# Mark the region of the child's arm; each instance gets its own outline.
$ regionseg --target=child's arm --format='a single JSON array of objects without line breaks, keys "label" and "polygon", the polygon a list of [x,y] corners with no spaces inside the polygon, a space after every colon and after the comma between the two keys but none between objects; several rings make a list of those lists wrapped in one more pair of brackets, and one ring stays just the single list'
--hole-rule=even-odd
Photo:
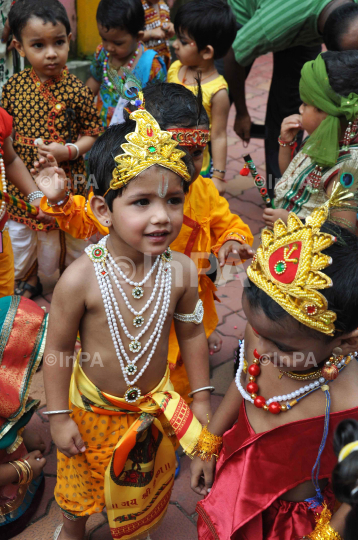
[{"label": "child's arm", "polygon": [[[331,218],[341,222],[343,226],[347,226],[356,231],[357,216],[356,207],[356,202],[352,200],[352,211],[348,210],[331,210]],[[339,174],[335,174],[331,179],[326,187],[326,193],[329,198],[335,183],[339,181]]]},{"label": "child's arm", "polygon": [[60,229],[77,238],[85,239],[90,237],[97,232],[103,235],[108,235],[108,228],[102,226],[93,214],[90,203],[93,194],[91,191],[88,197],[88,201],[82,196],[78,195],[72,196],[71,193],[68,197],[66,191],[67,181],[65,173],[63,169],[58,167],[56,160],[51,154],[47,154],[47,159],[43,158],[34,163],[34,167],[31,171],[36,180],[37,185],[43,192],[45,196],[42,198],[40,207],[46,216],[55,217]]},{"label": "child's arm", "polygon": [[144,34],[142,40],[143,42],[147,42],[151,40],[163,40],[166,38],[166,34],[164,30],[160,25],[159,27],[147,30],[144,31]]},{"label": "child's arm", "polygon": [[[239,410],[242,402],[242,397],[237,388],[234,380],[232,382],[224,398],[209,424],[208,427],[209,432],[218,436],[222,436],[227,430],[231,428],[237,419],[239,414]],[[205,496],[209,493],[208,489],[213,485],[216,461],[213,457],[210,462],[203,462],[199,457],[195,457],[191,465],[191,488],[200,495]],[[204,482],[201,476],[204,475]]]},{"label": "child's arm", "polygon": [[287,210],[280,208],[275,209],[271,208],[265,208],[264,212],[263,213],[263,219],[267,227],[273,228],[274,222],[279,218],[283,220],[286,225],[289,212]]},{"label": "child's arm", "polygon": [[[7,179],[26,196],[34,192],[38,191],[38,188],[25,165],[15,151],[10,137],[7,137],[4,141],[3,145],[4,161]],[[51,222],[51,217],[46,216],[40,209],[40,211],[37,217],[40,221],[47,223]],[[31,205],[38,207],[40,206],[41,197],[32,201]]]},{"label": "child's arm", "polygon": [[[39,157],[46,157],[49,152],[54,156],[58,163],[65,161],[71,161],[78,158],[75,157],[77,152],[75,146],[65,146],[61,144],[53,142],[47,145],[45,144],[37,144]],[[80,137],[75,143],[79,151],[77,157],[81,156],[87,153],[92,147],[98,136],[90,136],[86,135]]]},{"label": "child's arm", "polygon": [[[37,478],[41,473],[46,463],[46,459],[44,458],[39,450],[35,450],[26,455],[21,458],[27,460],[33,471],[33,479]],[[11,484],[19,484],[19,476],[13,466],[6,463],[1,465],[0,466],[0,487],[2,487]]]},{"label": "child's arm", "polygon": [[[212,106],[211,148],[212,150],[213,168],[225,171],[226,167],[227,151],[227,123],[230,106],[228,94],[226,89],[220,89],[213,97],[211,102]],[[220,194],[225,192],[225,184],[224,180],[225,174],[214,170],[213,176],[213,180]]]},{"label": "child's arm", "polygon": [[86,82],[86,86],[90,88],[90,89],[94,95],[95,96],[97,96],[99,92],[101,84],[100,82],[96,80],[93,76],[90,76]]},{"label": "child's arm", "polygon": [[[184,322],[174,319],[175,323],[175,329],[181,353],[186,369],[191,389],[194,390],[210,386],[209,363],[209,354],[207,341],[202,323],[198,324],[191,322]],[[198,290],[198,279],[196,265],[188,258],[182,255],[179,260],[183,262],[183,276],[184,284],[187,284],[186,288],[175,309],[176,313],[187,315],[193,313],[199,299]],[[194,414],[203,425],[207,424],[208,419],[211,415],[210,393],[209,389],[193,394],[193,399],[192,410]]]},{"label": "child's arm", "polygon": [[295,114],[284,119],[281,126],[280,139],[282,142],[287,144],[287,146],[280,146],[279,151],[279,166],[282,176],[291,162],[292,144],[290,147],[290,143],[293,143],[298,132],[302,129],[301,122],[301,115]]},{"label": "child's arm", "polygon": [[[85,310],[85,281],[81,278],[87,270],[83,256],[76,261],[65,271],[55,288],[51,306],[46,346],[44,354],[44,379],[47,409],[48,411],[69,410],[69,389],[74,357],[75,342],[81,319]],[[49,415],[51,434],[53,439],[59,450],[68,457],[85,451],[85,446],[76,424],[66,412],[62,414]]]}]

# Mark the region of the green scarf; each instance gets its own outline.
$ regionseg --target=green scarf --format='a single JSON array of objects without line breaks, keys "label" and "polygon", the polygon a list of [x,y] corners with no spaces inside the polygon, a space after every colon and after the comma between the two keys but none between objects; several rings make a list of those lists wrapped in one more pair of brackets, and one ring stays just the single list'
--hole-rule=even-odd
[{"label": "green scarf", "polygon": [[327,113],[328,115],[310,136],[302,149],[317,165],[324,167],[333,167],[337,162],[339,151],[339,141],[341,133],[340,124],[340,118],[344,117],[349,121],[353,121],[358,115],[358,95],[354,93],[350,93],[348,97],[344,97],[334,92],[330,85],[324,60],[320,54],[314,61],[306,62],[301,71],[300,88],[300,97],[305,104],[313,106]]}]

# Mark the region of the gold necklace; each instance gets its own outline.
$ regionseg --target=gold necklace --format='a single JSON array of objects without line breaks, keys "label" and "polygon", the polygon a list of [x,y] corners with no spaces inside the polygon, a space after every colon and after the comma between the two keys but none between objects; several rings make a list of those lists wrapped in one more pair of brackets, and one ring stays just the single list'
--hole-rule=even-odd
[{"label": "gold necklace", "polygon": [[323,376],[332,373],[336,373],[337,366],[343,358],[343,354],[342,356],[336,357],[331,356],[329,360],[325,364],[323,367],[311,373],[307,374],[303,374],[295,372],[286,372],[282,370],[279,370],[280,372],[279,378],[281,379],[283,375],[284,375],[292,379],[301,381],[318,379]]}]

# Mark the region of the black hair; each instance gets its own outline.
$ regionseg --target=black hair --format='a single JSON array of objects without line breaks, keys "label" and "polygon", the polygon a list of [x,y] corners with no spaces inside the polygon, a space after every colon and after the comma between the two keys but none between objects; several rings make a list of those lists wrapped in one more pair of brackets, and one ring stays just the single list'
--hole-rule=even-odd
[{"label": "black hair", "polygon": [[[103,196],[109,188],[113,173],[116,164],[114,157],[123,153],[121,146],[124,143],[128,142],[125,138],[126,135],[134,131],[136,126],[136,122],[128,118],[124,123],[111,126],[107,129],[103,135],[96,140],[91,150],[89,158],[89,166],[90,174],[94,176],[95,181],[94,194]],[[113,211],[113,203],[114,199],[122,194],[126,187],[125,186],[117,190],[110,190],[104,198],[111,212]],[[186,151],[186,155],[182,158],[188,169],[190,175],[192,176],[194,172],[194,168],[191,157]],[[190,182],[183,181],[183,193],[188,193]]]},{"label": "black hair", "polygon": [[328,17],[323,30],[323,40],[328,50],[333,51],[338,51],[342,50],[342,38],[347,33],[352,22],[358,15],[358,5],[352,2],[353,3],[347,3],[335,9]]},{"label": "black hair", "polygon": [[118,28],[126,30],[133,36],[135,36],[145,28],[145,16],[143,6],[140,0],[101,0],[98,6],[96,17],[98,23],[108,31],[114,28]]},{"label": "black hair", "polygon": [[[349,230],[332,223],[327,222],[321,227],[321,231],[334,235],[339,240],[322,252],[332,258],[333,263],[322,271],[332,279],[333,286],[320,291],[328,301],[328,309],[336,313],[335,329],[342,333],[350,333],[358,327],[358,274],[357,270],[358,260],[358,237]],[[244,293],[251,306],[257,309],[261,309],[269,319],[276,322],[290,316],[285,310],[261,289],[249,280],[249,286],[244,288]],[[335,337],[325,335],[300,323],[302,330],[307,333],[322,340],[331,340]]]},{"label": "black hair", "polygon": [[[344,502],[353,507],[347,516],[346,521],[344,535],[344,540],[356,540],[358,528],[358,491],[352,494],[352,490],[356,488],[358,484],[358,452],[353,452],[342,461],[336,465],[332,475],[332,486],[336,497],[340,502]],[[341,422],[337,428],[334,437],[334,450],[337,456],[341,450],[345,445],[358,440],[358,422],[354,419],[348,419]]]},{"label": "black hair", "polygon": [[206,111],[202,104],[202,96],[200,82],[198,85],[198,92],[196,96],[191,91],[182,85],[174,83],[154,83],[149,85],[143,90],[146,108],[154,117],[164,130],[173,127],[192,128],[198,126],[209,128],[209,119]]},{"label": "black hair", "polygon": [[16,39],[21,42],[21,33],[31,18],[36,17],[40,19],[45,23],[52,23],[54,26],[59,23],[65,26],[67,37],[71,32],[71,27],[66,10],[59,0],[17,0],[15,4],[12,6],[8,16],[11,31]]},{"label": "black hair", "polygon": [[325,63],[330,85],[337,94],[347,97],[350,93],[358,93],[358,50],[351,50],[349,51],[328,51],[323,53],[322,57]]},{"label": "black hair", "polygon": [[206,46],[211,45],[214,50],[214,59],[218,59],[224,57],[230,48],[236,36],[237,30],[237,24],[233,13],[230,7],[225,0],[194,0],[179,7],[174,22],[175,30],[178,35],[185,30],[195,42],[199,51],[203,50]]}]

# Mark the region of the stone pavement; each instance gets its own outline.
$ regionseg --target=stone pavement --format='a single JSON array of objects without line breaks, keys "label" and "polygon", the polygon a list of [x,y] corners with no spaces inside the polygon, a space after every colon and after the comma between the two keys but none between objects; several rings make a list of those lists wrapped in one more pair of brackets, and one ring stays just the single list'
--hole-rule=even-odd
[{"label": "stone pavement", "polygon": [[[226,266],[219,281],[218,293],[221,303],[217,305],[219,320],[218,330],[224,342],[221,351],[210,357],[212,383],[216,389],[212,399],[214,409],[218,406],[233,377],[233,366],[234,352],[238,344],[238,338],[242,338],[245,326],[245,317],[242,309],[241,298],[243,282],[245,277],[244,268]],[[250,152],[260,174],[265,174],[263,141],[257,139],[250,142],[249,146],[245,149],[233,130],[234,112],[233,107],[230,112],[228,134],[227,191],[226,197],[230,204],[231,211],[237,213],[250,227],[255,237],[254,247],[257,245],[260,231],[263,225],[261,198],[250,177],[240,177],[239,172],[243,165],[242,155]],[[45,398],[41,371],[35,374],[31,395],[35,398],[41,399],[41,408],[34,416],[30,423],[32,429],[41,433],[47,444],[46,454],[47,462],[45,469],[46,484],[44,496],[36,514],[26,530],[20,535],[16,536],[16,540],[51,540],[56,526],[61,523],[61,515],[53,497],[56,474],[56,452],[50,437],[48,419],[41,414],[41,410],[45,409]],[[199,499],[189,487],[189,477],[190,459],[186,456],[181,458],[181,473],[175,484],[168,512],[161,527],[151,535],[152,540],[193,540],[197,539],[195,506]],[[272,56],[268,55],[257,59],[247,82],[246,89],[250,113],[254,122],[263,124],[264,120],[267,97],[272,68]],[[88,522],[88,539],[93,540],[111,540],[105,512],[90,518]],[[44,295],[36,299],[38,305],[50,308],[53,284],[44,282]]]}]

